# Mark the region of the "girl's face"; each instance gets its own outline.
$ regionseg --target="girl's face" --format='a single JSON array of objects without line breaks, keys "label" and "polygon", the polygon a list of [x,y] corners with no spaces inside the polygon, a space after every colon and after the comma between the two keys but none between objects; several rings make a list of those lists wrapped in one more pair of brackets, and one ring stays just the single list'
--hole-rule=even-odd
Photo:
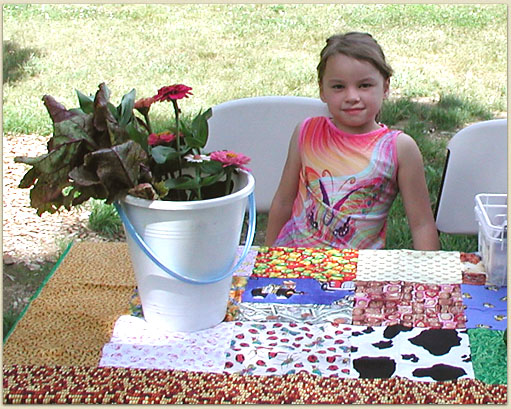
[{"label": "girl's face", "polygon": [[340,53],[328,57],[322,80],[320,84],[320,96],[322,101],[326,103],[331,114],[335,125],[341,130],[355,134],[364,134],[380,128],[375,119],[381,107],[383,99],[387,97],[389,89],[389,79],[385,80],[381,73],[369,62],[352,58]]}]

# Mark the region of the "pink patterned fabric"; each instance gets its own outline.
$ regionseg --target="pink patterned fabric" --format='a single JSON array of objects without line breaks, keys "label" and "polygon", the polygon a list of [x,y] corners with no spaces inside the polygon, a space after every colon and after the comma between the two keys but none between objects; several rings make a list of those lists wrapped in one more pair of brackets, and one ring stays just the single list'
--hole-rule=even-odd
[{"label": "pink patterned fabric", "polygon": [[466,329],[466,322],[460,284],[427,284],[402,281],[357,281],[352,321],[354,325],[386,326],[399,324],[408,327],[444,329]]},{"label": "pink patterned fabric", "polygon": [[299,142],[302,164],[298,193],[293,206],[292,217],[283,227],[274,246],[297,247],[328,247],[360,249],[364,248],[379,249],[385,247],[386,218],[397,192],[397,160],[396,137],[401,131],[391,131],[383,124],[380,129],[366,134],[356,135],[346,133],[336,128],[330,119],[325,117],[313,117],[304,121],[301,128]]}]

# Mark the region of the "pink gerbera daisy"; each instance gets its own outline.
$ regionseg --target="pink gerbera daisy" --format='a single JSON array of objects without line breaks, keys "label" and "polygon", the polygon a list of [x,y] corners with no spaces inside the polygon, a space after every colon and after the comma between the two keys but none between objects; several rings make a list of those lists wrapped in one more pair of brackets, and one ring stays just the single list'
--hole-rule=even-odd
[{"label": "pink gerbera daisy", "polygon": [[224,151],[218,151],[210,153],[211,159],[222,163],[223,167],[232,166],[236,166],[244,170],[249,171],[251,170],[242,165],[247,164],[250,160],[250,158],[242,154],[237,153],[230,151],[222,150]]}]

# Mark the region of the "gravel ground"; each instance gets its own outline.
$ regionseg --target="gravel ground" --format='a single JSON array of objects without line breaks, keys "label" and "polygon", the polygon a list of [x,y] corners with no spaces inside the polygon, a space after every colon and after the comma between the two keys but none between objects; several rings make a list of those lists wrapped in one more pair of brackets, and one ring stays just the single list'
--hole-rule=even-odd
[{"label": "gravel ground", "polygon": [[14,156],[38,156],[46,152],[47,138],[36,135],[4,135],[2,140],[3,156],[3,231],[2,235],[3,251],[3,268],[2,281],[4,329],[10,327],[21,312],[67,246],[72,240],[109,241],[87,227],[90,212],[87,206],[54,214],[43,214],[40,218],[34,209],[30,207],[30,190],[17,188],[28,166],[14,162]]},{"label": "gravel ground", "polygon": [[45,213],[41,217],[36,214],[36,210],[30,207],[30,189],[18,189],[18,185],[29,166],[14,162],[14,156],[38,156],[45,153],[48,138],[35,135],[4,135],[3,140],[3,257],[4,264],[22,263],[31,268],[37,268],[37,265],[49,261],[56,261],[59,254],[71,240],[108,241],[87,227],[89,212],[87,206],[69,211],[64,210],[58,213],[52,214]]}]

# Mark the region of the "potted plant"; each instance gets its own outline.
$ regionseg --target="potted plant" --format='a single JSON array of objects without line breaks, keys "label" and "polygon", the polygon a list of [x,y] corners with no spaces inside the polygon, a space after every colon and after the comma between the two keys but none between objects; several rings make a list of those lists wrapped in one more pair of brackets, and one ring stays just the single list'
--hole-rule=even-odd
[{"label": "potted plant", "polygon": [[[123,96],[119,105],[115,107],[110,101],[110,90],[103,82],[95,95],[88,96],[78,91],[79,108],[68,110],[48,94],[42,98],[53,123],[53,134],[48,143],[48,152],[38,157],[16,157],[15,161],[31,165],[20,183],[19,188],[31,188],[30,200],[39,215],[79,205],[91,198],[105,199],[107,203],[114,203],[124,224],[145,319],[174,330],[196,330],[213,326],[224,318],[232,274],[231,269],[237,251],[247,200],[251,206],[249,234],[242,257],[246,254],[252,241],[255,227],[254,179],[245,166],[250,158],[231,151],[202,152],[208,140],[208,120],[212,114],[211,109],[201,112],[188,122],[182,120],[178,101],[191,95],[191,88],[181,84],[163,87],[152,97],[135,100],[135,89]],[[149,113],[154,103],[172,103],[174,120],[167,130],[157,133],[153,131]]]}]

